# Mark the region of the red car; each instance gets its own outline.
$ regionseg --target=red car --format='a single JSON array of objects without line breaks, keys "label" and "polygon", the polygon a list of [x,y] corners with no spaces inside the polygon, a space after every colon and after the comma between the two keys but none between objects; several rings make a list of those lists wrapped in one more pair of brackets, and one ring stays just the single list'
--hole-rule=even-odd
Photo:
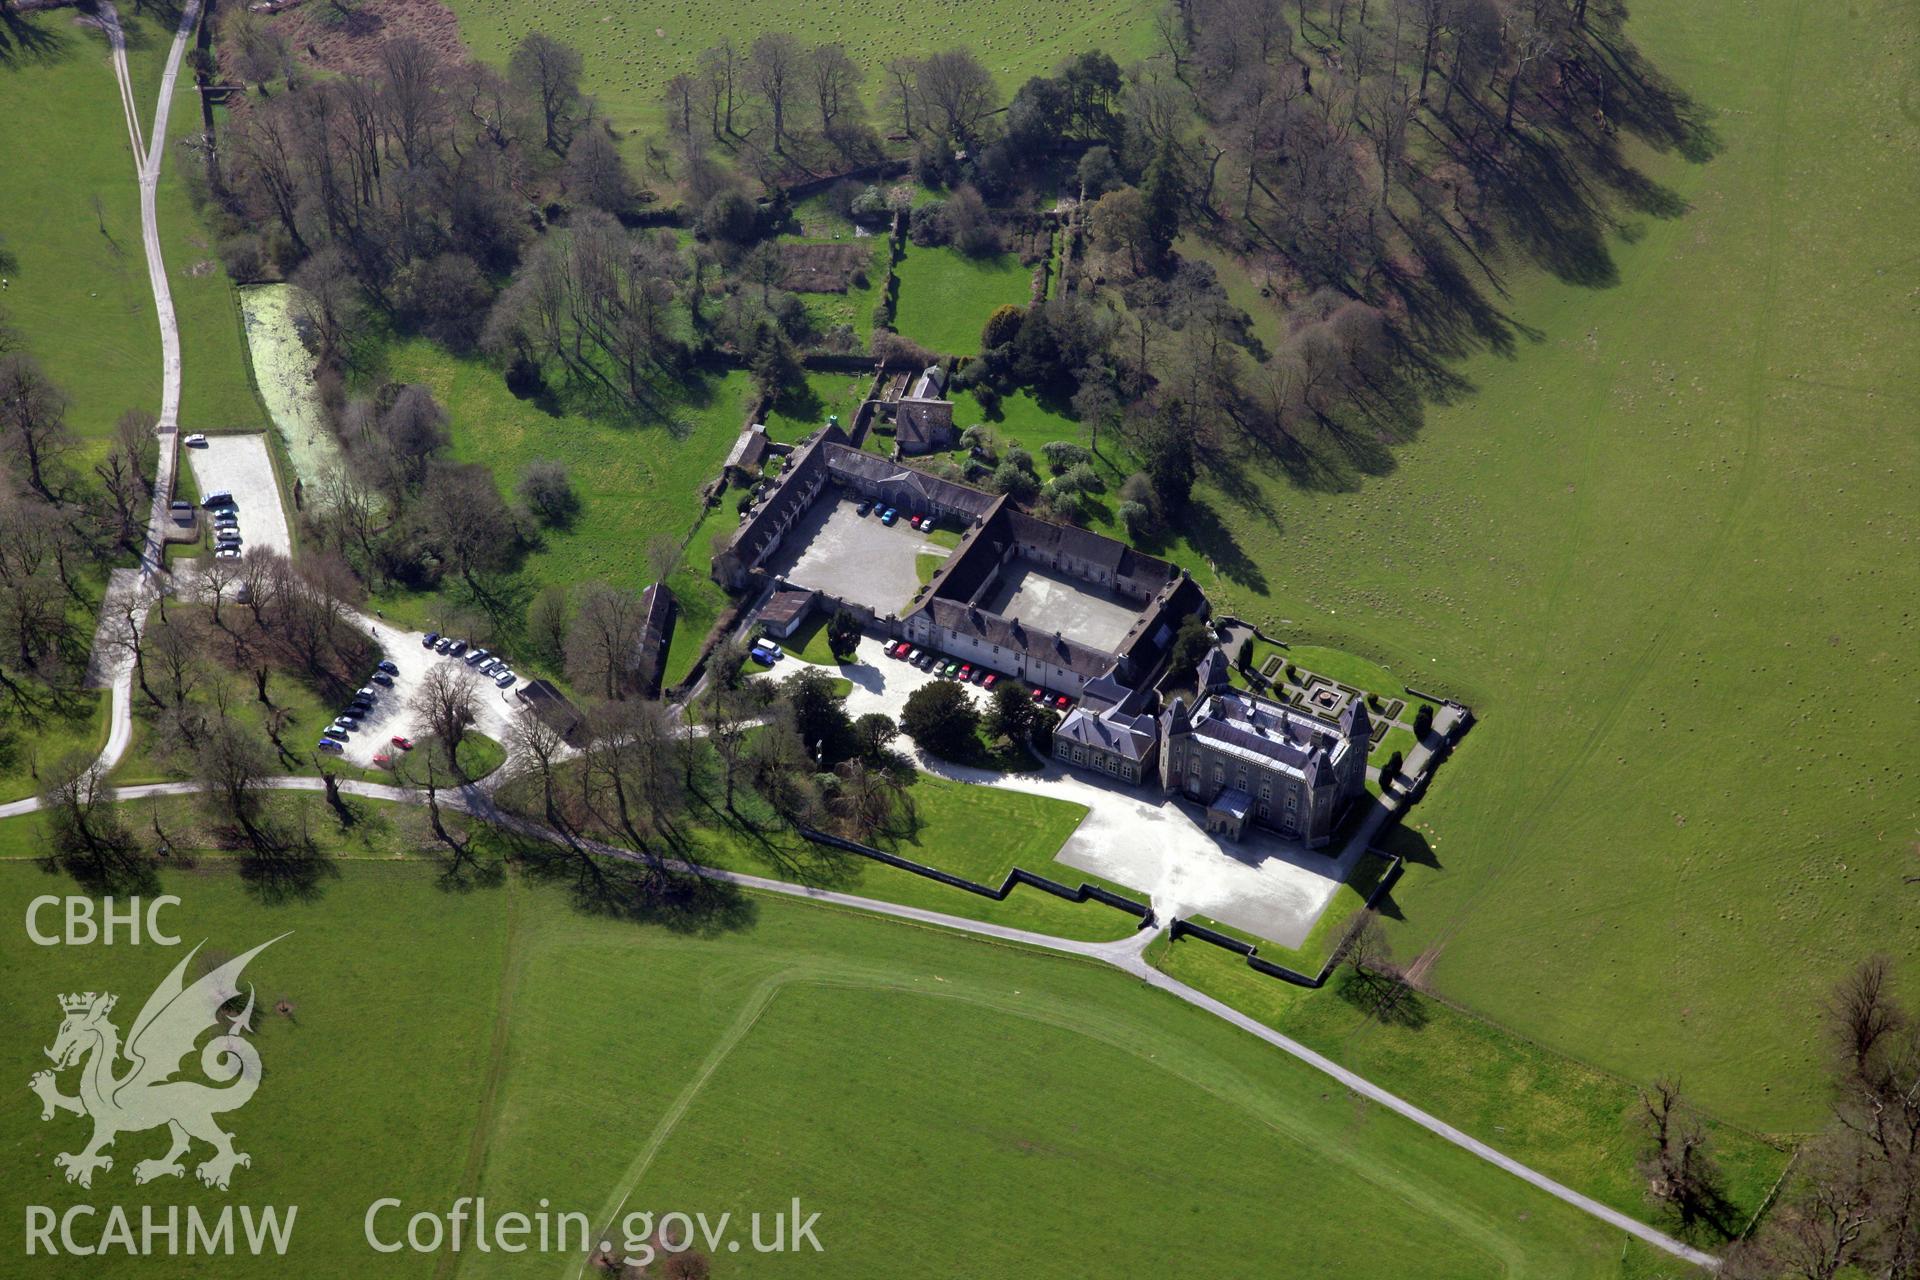
[{"label": "red car", "polygon": [[993,690],[998,678],[995,673],[987,673],[982,682],[982,687],[989,690]]},{"label": "red car", "polygon": [[960,669],[957,675],[957,679],[963,682],[969,681],[973,669],[970,664],[963,664]]},{"label": "red car", "polygon": [[891,658],[898,659],[902,657],[901,647],[904,642],[891,642],[885,648],[885,654]]},{"label": "red car", "polygon": [[411,740],[403,736],[395,736],[390,739],[392,745],[402,750],[411,750],[413,747]]},{"label": "red car", "polygon": [[1037,687],[1032,690],[1032,697],[1035,702],[1044,704],[1047,696],[1043,689]]},{"label": "red car", "polygon": [[1056,707],[1061,710],[1065,710],[1069,708],[1071,704],[1071,699],[1066,695],[1059,695],[1055,702]]},{"label": "red car", "polygon": [[915,514],[910,517],[910,525],[916,530],[920,528],[922,518],[919,514]]},{"label": "red car", "polygon": [[389,769],[393,767],[391,759],[389,755],[383,753],[375,756],[372,762],[375,766],[385,769]]}]

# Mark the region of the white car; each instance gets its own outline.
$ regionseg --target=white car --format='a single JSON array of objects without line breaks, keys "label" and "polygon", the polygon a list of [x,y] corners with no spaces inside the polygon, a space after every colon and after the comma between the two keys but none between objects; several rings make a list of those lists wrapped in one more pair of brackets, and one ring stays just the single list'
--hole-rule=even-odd
[{"label": "white car", "polygon": [[194,433],[187,435],[184,439],[185,445],[189,447],[206,447],[208,442],[205,433]]},{"label": "white car", "polygon": [[506,670],[499,673],[495,679],[496,685],[503,689],[511,687],[516,681],[517,677],[511,670]]}]

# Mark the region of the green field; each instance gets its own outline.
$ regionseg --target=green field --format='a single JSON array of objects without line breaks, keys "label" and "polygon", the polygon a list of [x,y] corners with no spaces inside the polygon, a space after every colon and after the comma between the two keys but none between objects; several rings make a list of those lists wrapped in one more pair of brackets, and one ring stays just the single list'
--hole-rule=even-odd
[{"label": "green field", "polygon": [[[164,880],[183,900],[167,924],[225,956],[285,933],[245,974],[261,1002],[254,1037],[266,1068],[258,1097],[225,1121],[253,1162],[234,1174],[237,1202],[300,1206],[290,1258],[223,1261],[223,1276],[278,1275],[344,1267],[376,1275],[554,1275],[567,1260],[549,1254],[373,1255],[361,1234],[368,1205],[382,1196],[442,1212],[459,1195],[484,1194],[496,1213],[541,1202],[605,1219],[603,1208],[749,1213],[803,1201],[825,1250],[778,1259],[793,1274],[1110,1274],[1171,1241],[1202,1272],[1377,1276],[1377,1257],[1355,1237],[1421,1257],[1423,1277],[1650,1275],[1640,1247],[1439,1140],[1348,1097],[1320,1076],[1216,1021],[1106,969],[831,910],[756,897],[715,904],[700,933],[581,914],[563,891],[522,880],[451,893],[430,864],[349,861],[310,898],[262,902],[217,861]],[[116,991],[120,1027],[184,949],[120,948],[27,948],[14,963],[0,1021],[13,1044],[51,1042],[63,990]],[[175,1203],[188,1194],[170,1180],[136,1188],[127,1169],[160,1135],[125,1133],[91,1192],[59,1181],[50,1157],[77,1144],[78,1121],[16,1105],[0,1124],[10,1168],[5,1214],[19,1223],[25,1203]],[[0,865],[0,907],[15,919],[48,882],[29,865]],[[0,1275],[93,1275],[98,1263],[10,1254]],[[200,1259],[160,1257],[112,1264],[129,1277],[202,1274]]]},{"label": "green field", "polygon": [[[1531,1166],[1618,1209],[1646,1220],[1652,1213],[1634,1163],[1640,1147],[1637,1086],[1479,1020],[1428,996],[1408,995],[1391,1016],[1378,1016],[1348,971],[1342,970],[1319,992],[1304,991],[1254,972],[1236,955],[1204,943],[1184,939],[1163,950],[1158,967],[1375,1080],[1391,1080],[1397,1094]],[[1737,1229],[1759,1206],[1788,1160],[1788,1152],[1731,1125],[1709,1120],[1711,1146],[1724,1171]],[[1295,963],[1277,950],[1269,958]]]},{"label": "green field", "polygon": [[1627,157],[1684,200],[1685,214],[1666,220],[1623,208],[1607,250],[1618,284],[1581,288],[1505,262],[1500,306],[1520,332],[1511,358],[1489,352],[1458,366],[1471,393],[1436,407],[1380,473],[1304,489],[1256,458],[1239,478],[1258,504],[1203,484],[1181,562],[1199,565],[1216,604],[1279,636],[1363,653],[1429,689],[1468,701],[1481,718],[1414,817],[1438,865],[1414,867],[1395,894],[1404,913],[1394,944],[1443,993],[1570,1054],[1639,1080],[1674,1071],[1709,1109],[1761,1129],[1809,1129],[1824,1116],[1818,1011],[1826,987],[1869,950],[1913,958],[1920,900],[1901,878],[1915,871],[1912,693],[1920,666],[1920,558],[1913,554],[1920,346],[1909,293],[1920,233],[1906,181],[1920,160],[1914,41],[1881,37],[1906,11],[1890,2],[1827,10],[1796,0],[1768,6],[1636,3],[1628,32],[1649,60],[1701,102],[1719,149],[1707,163],[1630,147]]},{"label": "green field", "polygon": [[749,0],[724,0],[702,5],[673,4],[660,0],[608,10],[587,0],[545,0],[532,6],[504,0],[451,0],[465,41],[481,58],[503,65],[514,43],[533,29],[575,42],[585,57],[584,84],[622,130],[660,128],[664,87],[674,74],[696,72],[699,52],[730,37],[743,51],[760,32],[787,31],[809,44],[839,42],[866,72],[869,101],[877,95],[882,67],[893,58],[965,47],[973,50],[1009,94],[1029,76],[1048,72],[1057,61],[1091,48],[1103,48],[1122,61],[1150,53],[1154,43],[1150,11],[1133,0],[987,0],[971,5],[915,3],[876,8],[838,0],[781,11],[776,19]]},{"label": "green field", "polygon": [[[423,340],[397,342],[385,350],[385,377],[426,385],[447,410],[454,458],[488,464],[509,501],[527,462],[556,459],[567,467],[582,509],[569,528],[543,530],[542,545],[524,558],[523,579],[538,586],[599,581],[636,591],[648,585],[647,543],[657,535],[686,540],[686,557],[670,582],[681,608],[666,674],[669,685],[683,675],[725,599],[707,575],[710,550],[699,493],[718,473],[748,414],[753,390],[744,371],[693,380],[683,386],[684,403],[675,411],[682,428],[629,424],[573,412],[543,400],[521,400],[508,390],[498,370],[480,361],[458,358]],[[382,599],[388,611],[429,626],[438,621],[435,597]]]},{"label": "green field", "polygon": [[[134,160],[104,35],[75,25],[72,10],[11,18],[36,35],[36,53],[0,58],[0,115],[40,124],[4,131],[0,145],[0,249],[13,259],[0,303],[39,360],[72,398],[67,423],[83,437],[104,438],[127,408],[159,409],[162,386],[159,335],[141,238]],[[167,156],[155,205],[182,342],[182,429],[189,430],[261,425],[265,418],[250,385],[232,289],[187,194],[179,150]],[[173,25],[146,10],[121,14],[128,33],[128,59],[146,129]],[[174,139],[200,130],[198,96],[190,75],[180,76],[169,126]]]},{"label": "green field", "polygon": [[[1011,252],[974,260],[949,247],[923,248],[910,245],[896,270],[900,285],[894,328],[900,335],[943,355],[971,355],[979,350],[982,327],[995,308],[1004,304],[1027,305],[1032,272]],[[970,425],[956,408],[956,425]]]}]

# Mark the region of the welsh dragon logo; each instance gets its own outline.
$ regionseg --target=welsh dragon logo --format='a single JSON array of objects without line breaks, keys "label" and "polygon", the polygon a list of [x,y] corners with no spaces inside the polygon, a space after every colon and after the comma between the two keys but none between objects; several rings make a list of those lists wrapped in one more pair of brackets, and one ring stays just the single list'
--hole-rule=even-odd
[{"label": "welsh dragon logo", "polygon": [[[94,1134],[83,1150],[53,1157],[69,1181],[90,1188],[95,1169],[111,1171],[114,1160],[103,1152],[120,1134],[167,1126],[172,1144],[164,1156],[135,1163],[133,1180],[140,1185],[163,1176],[183,1177],[181,1158],[196,1139],[214,1147],[213,1155],[194,1170],[201,1183],[226,1190],[235,1166],[250,1166],[250,1156],[233,1148],[233,1138],[214,1118],[244,1106],[258,1088],[262,1067],[255,1047],[241,1036],[250,1031],[255,999],[250,985],[244,1010],[225,1018],[229,1029],[206,1043],[200,1054],[200,1070],[220,1087],[174,1078],[202,1035],[220,1024],[222,1007],[240,995],[236,979],[251,960],[278,939],[274,937],[187,985],[183,977],[199,946],[182,959],[146,1001],[122,1045],[118,1029],[108,1018],[118,1000],[114,994],[86,992],[60,997],[64,1018],[53,1046],[45,1050],[55,1067],[35,1073],[29,1086],[43,1101],[42,1120],[51,1120],[58,1110],[92,1118]],[[55,1074],[82,1063],[77,1097],[60,1094]],[[116,1075],[122,1055],[131,1066]]]}]

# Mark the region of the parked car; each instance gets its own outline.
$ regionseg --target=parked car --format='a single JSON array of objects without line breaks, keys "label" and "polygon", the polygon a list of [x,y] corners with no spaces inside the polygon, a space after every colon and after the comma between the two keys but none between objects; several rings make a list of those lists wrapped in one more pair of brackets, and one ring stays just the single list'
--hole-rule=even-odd
[{"label": "parked car", "polygon": [[866,517],[872,510],[875,504],[870,500],[862,500],[857,506],[856,511],[859,516]]},{"label": "parked car", "polygon": [[393,763],[390,756],[386,753],[380,753],[373,756],[372,763],[376,766],[385,769],[389,769],[393,768]]},{"label": "parked car", "polygon": [[424,648],[434,648],[436,644],[441,638],[438,632],[429,632],[422,638],[422,644]]},{"label": "parked car", "polygon": [[916,647],[910,649],[904,656],[905,660],[916,667],[924,656],[922,651]]},{"label": "parked car", "polygon": [[435,651],[441,654],[445,654],[449,652],[454,642],[451,637],[442,637],[434,643],[433,647]]},{"label": "parked car", "polygon": [[484,648],[476,648],[467,653],[464,660],[469,666],[477,666],[489,656],[489,651]]},{"label": "parked car", "polygon": [[983,668],[975,668],[971,677],[972,682],[978,685],[984,685],[984,682],[992,678],[988,672]]},{"label": "parked car", "polygon": [[316,750],[338,754],[344,749],[341,743],[332,739],[324,737],[316,743]]},{"label": "parked car", "polygon": [[1032,699],[1037,703],[1044,704],[1048,698],[1043,688],[1035,687],[1032,691]]},{"label": "parked car", "polygon": [[983,687],[988,690],[992,690],[996,685],[998,677],[996,673],[986,672],[982,683]]},{"label": "parked car", "polygon": [[237,529],[239,525],[238,517],[231,512],[223,510],[215,516],[212,522],[216,529]]},{"label": "parked car", "polygon": [[391,745],[404,751],[412,749],[414,745],[410,739],[403,736],[395,735],[390,739]]},{"label": "parked car", "polygon": [[348,732],[351,732],[358,729],[360,724],[359,719],[351,714],[346,714],[339,717],[332,723],[332,727]]},{"label": "parked car", "polygon": [[395,675],[399,674],[399,669],[396,664],[389,660],[383,659],[376,664],[378,669],[390,675]]},{"label": "parked car", "polygon": [[452,641],[451,645],[448,651],[451,656],[460,656],[465,652],[468,646],[466,641],[457,639]]},{"label": "parked car", "polygon": [[881,514],[881,520],[884,525],[891,526],[897,521],[897,510],[893,508],[889,507]]},{"label": "parked car", "polygon": [[757,643],[758,647],[763,648],[773,654],[777,659],[785,656],[784,651],[777,642],[763,637]]},{"label": "parked car", "polygon": [[1063,711],[1068,709],[1072,705],[1072,700],[1069,696],[1062,694],[1057,697],[1054,704],[1056,708]]},{"label": "parked car", "polygon": [[517,680],[516,674],[509,669],[499,672],[495,679],[496,685],[503,689],[511,687]]},{"label": "parked car", "polygon": [[362,686],[355,694],[356,699],[363,698],[371,702],[377,696],[377,692],[372,686]]},{"label": "parked car", "polygon": [[233,545],[227,545],[216,549],[214,553],[216,558],[227,559],[238,559],[241,555],[240,549]]},{"label": "parked car", "polygon": [[205,433],[191,433],[184,438],[184,444],[188,447],[206,447],[208,442]]},{"label": "parked car", "polygon": [[917,512],[910,517],[910,526],[916,530],[920,529],[922,517]]},{"label": "parked car", "polygon": [[973,669],[970,664],[962,664],[957,673],[957,677],[960,681],[965,682],[970,680]]},{"label": "parked car", "polygon": [[370,678],[375,685],[386,687],[392,686],[394,682],[392,676],[384,672],[376,672]]},{"label": "parked car", "polygon": [[475,666],[478,673],[484,676],[490,676],[504,668],[504,664],[496,658],[489,657]]},{"label": "parked car", "polygon": [[202,500],[202,506],[206,508],[235,505],[231,492],[226,490],[216,490],[204,496]]},{"label": "parked car", "polygon": [[755,648],[750,651],[749,656],[751,660],[765,667],[772,667],[776,661],[772,654],[763,649]]},{"label": "parked car", "polygon": [[216,549],[224,548],[237,550],[243,541],[237,533],[223,531],[216,537]]},{"label": "parked car", "polygon": [[330,725],[323,731],[325,738],[333,740],[342,740],[346,739],[348,735],[348,731],[335,725]]}]

